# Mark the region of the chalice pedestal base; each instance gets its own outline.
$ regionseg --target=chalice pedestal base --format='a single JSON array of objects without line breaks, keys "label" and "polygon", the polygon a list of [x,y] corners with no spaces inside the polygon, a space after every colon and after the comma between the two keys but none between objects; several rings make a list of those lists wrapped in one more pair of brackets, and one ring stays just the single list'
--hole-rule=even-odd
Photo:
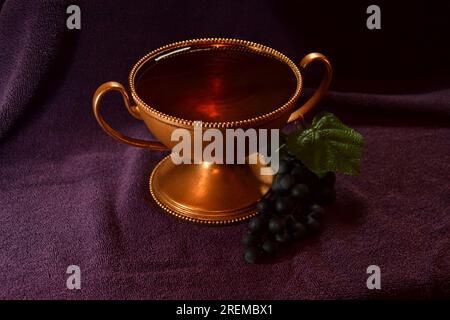
[{"label": "chalice pedestal base", "polygon": [[197,223],[215,225],[221,225],[239,222],[256,215],[256,204],[269,190],[272,183],[273,175],[260,175],[260,170],[265,164],[243,164],[225,165],[205,163],[199,164],[189,164],[175,165],[169,155],[157,165],[150,176],[150,192],[157,204],[168,213],[184,220]]}]

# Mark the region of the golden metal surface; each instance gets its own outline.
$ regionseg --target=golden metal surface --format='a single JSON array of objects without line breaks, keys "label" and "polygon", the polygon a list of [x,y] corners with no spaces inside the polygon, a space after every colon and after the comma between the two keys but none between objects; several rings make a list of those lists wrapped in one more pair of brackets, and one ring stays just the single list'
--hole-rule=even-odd
[{"label": "golden metal surface", "polygon": [[[202,128],[217,128],[224,133],[226,128],[268,128],[281,128],[287,123],[298,119],[315,106],[325,93],[331,80],[332,70],[329,61],[320,53],[311,53],[302,59],[299,70],[291,60],[274,49],[254,43],[241,40],[215,38],[183,41],[168,45],[151,52],[137,62],[130,73],[129,78],[132,100],[131,102],[124,87],[116,82],[107,82],[99,87],[93,97],[93,112],[99,124],[104,131],[119,141],[133,146],[157,150],[170,149],[179,142],[171,141],[171,133],[178,128],[185,128],[193,133],[193,120],[182,118],[166,113],[148,100],[144,101],[136,92],[137,77],[152,63],[156,64],[170,56],[175,56],[186,50],[196,49],[231,50],[255,54],[277,60],[288,67],[296,81],[291,94],[286,101],[281,101],[271,109],[259,114],[257,99],[247,105],[249,110],[242,112],[241,108],[230,109],[219,121],[208,121],[211,119],[202,119]],[[224,165],[204,163],[175,165],[167,156],[154,169],[150,178],[150,191],[157,204],[167,212],[181,219],[193,222],[218,225],[241,221],[256,214],[255,205],[268,191],[272,180],[272,176],[263,176],[258,173],[262,164],[254,165]],[[128,137],[112,129],[101,116],[99,103],[103,95],[110,90],[120,91],[126,107],[133,117],[142,119],[153,135],[159,142],[142,140]],[[325,76],[317,91],[304,105],[293,113],[294,106],[301,92],[302,86],[301,72],[313,61],[323,62],[326,68]],[[167,94],[173,94],[176,88],[167,88]],[[255,116],[241,118],[243,114]],[[245,89],[238,93],[244,95]],[[221,72],[216,72],[219,78]]]},{"label": "golden metal surface", "polygon": [[110,91],[118,91],[122,95],[124,103],[127,109],[132,116],[141,121],[141,118],[137,106],[132,106],[130,103],[128,94],[123,86],[117,82],[111,81],[101,85],[94,94],[92,103],[93,107],[93,111],[97,121],[103,130],[118,141],[137,147],[147,148],[158,151],[163,151],[168,149],[166,146],[159,142],[155,141],[147,141],[133,138],[126,136],[119,132],[111,128],[106,122],[102,116],[100,112],[100,101],[104,94]]},{"label": "golden metal surface", "polygon": [[[255,202],[263,198],[268,191],[272,182],[272,176],[263,176],[259,174],[260,165],[218,165],[205,163],[198,165],[174,165],[169,156],[161,161],[152,172],[149,185],[151,194],[156,203],[168,213],[186,221],[214,225],[221,225],[239,222],[256,215]],[[182,188],[183,183],[187,185],[189,189]]]},{"label": "golden metal surface", "polygon": [[303,58],[300,63],[300,70],[303,71],[313,62],[318,61],[323,63],[325,67],[325,74],[317,90],[309,100],[301,107],[296,111],[292,113],[288,120],[288,124],[289,123],[299,120],[305,114],[313,108],[323,97],[328,89],[331,82],[332,76],[332,68],[330,63],[328,59],[323,55],[319,53],[310,53]]},{"label": "golden metal surface", "polygon": [[[246,119],[237,121],[230,119],[223,121],[213,122],[203,121],[202,127],[209,128],[248,128],[270,123],[280,118],[287,118],[283,121],[283,125],[286,121],[288,116],[287,112],[291,110],[299,96],[302,88],[302,78],[299,70],[295,64],[291,60],[281,53],[271,48],[255,43],[247,41],[235,39],[212,38],[198,39],[178,42],[164,46],[147,54],[138,61],[134,66],[129,76],[129,85],[131,90],[131,94],[138,106],[144,121],[146,121],[145,114],[160,121],[177,127],[192,128],[194,121],[176,117],[166,114],[155,106],[150,105],[141,99],[136,92],[135,83],[135,78],[140,69],[144,67],[147,63],[156,57],[191,46],[210,47],[220,46],[220,48],[232,47],[233,49],[237,48],[258,54],[262,54],[285,63],[290,67],[297,80],[297,86],[290,99],[286,102],[274,107],[272,112],[266,113],[260,116],[256,116]],[[168,141],[159,139],[165,144],[167,143],[172,144],[169,137]],[[174,88],[169,88],[166,90],[174,90]]]}]

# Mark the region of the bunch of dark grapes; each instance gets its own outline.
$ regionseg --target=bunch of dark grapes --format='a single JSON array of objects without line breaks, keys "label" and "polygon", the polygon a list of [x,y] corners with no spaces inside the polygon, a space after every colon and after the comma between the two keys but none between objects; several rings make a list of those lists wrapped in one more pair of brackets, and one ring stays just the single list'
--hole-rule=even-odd
[{"label": "bunch of dark grapes", "polygon": [[286,153],[280,161],[279,170],[273,181],[269,195],[258,203],[257,207],[258,215],[250,220],[248,224],[248,231],[243,235],[242,242],[245,248],[245,260],[250,263],[256,263],[267,257],[276,255],[282,244],[302,239],[311,234],[318,232],[321,227],[321,220],[324,214],[324,206],[334,201],[336,195],[334,186],[336,177],[332,171],[320,178],[305,167],[302,162],[292,155]]}]

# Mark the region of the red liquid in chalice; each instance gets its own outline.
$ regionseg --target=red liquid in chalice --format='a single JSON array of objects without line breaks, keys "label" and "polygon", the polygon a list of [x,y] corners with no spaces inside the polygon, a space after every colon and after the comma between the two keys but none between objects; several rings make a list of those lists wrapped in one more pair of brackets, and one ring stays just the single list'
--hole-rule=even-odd
[{"label": "red liquid in chalice", "polygon": [[297,85],[297,81],[294,73],[287,64],[274,58],[253,52],[224,49],[200,49],[186,51],[164,56],[159,59],[147,62],[136,75],[135,85],[137,94],[149,106],[168,115],[188,120],[195,120],[207,122],[218,122],[243,120],[266,114],[282,106],[294,95]]}]

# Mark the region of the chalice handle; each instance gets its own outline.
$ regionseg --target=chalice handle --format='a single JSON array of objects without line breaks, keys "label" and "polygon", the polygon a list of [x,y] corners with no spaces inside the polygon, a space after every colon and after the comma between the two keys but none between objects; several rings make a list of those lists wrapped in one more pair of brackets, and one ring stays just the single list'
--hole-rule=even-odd
[{"label": "chalice handle", "polygon": [[137,106],[131,104],[128,93],[121,83],[111,81],[105,83],[98,87],[98,88],[94,94],[92,104],[94,115],[101,128],[108,134],[115,139],[123,143],[131,145],[136,147],[145,148],[157,151],[169,150],[165,145],[157,141],[151,141],[138,139],[129,137],[115,130],[109,126],[100,113],[100,101],[104,94],[110,91],[118,91],[122,96],[125,105],[130,114],[137,119],[142,120]]},{"label": "chalice handle", "polygon": [[324,64],[325,68],[325,73],[323,78],[318,88],[309,100],[303,105],[298,109],[291,114],[287,122],[290,123],[302,119],[305,114],[309,111],[322,99],[326,92],[330,84],[332,77],[332,69],[331,65],[329,61],[325,56],[320,53],[310,53],[303,58],[300,63],[300,72],[303,73],[312,62],[318,61]]}]

